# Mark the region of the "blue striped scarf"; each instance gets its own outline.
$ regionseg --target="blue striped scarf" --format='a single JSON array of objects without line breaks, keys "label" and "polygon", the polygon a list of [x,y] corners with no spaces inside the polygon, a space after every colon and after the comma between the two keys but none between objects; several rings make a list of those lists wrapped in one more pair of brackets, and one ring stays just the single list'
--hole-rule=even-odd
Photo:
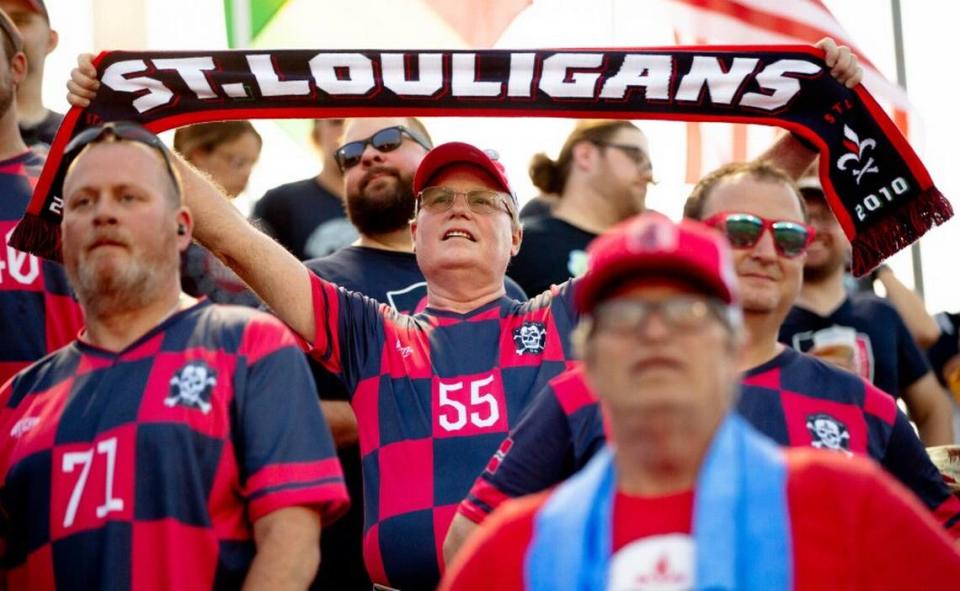
[{"label": "blue striped scarf", "polygon": [[[722,590],[755,591],[786,590],[792,587],[792,548],[786,491],[787,469],[782,451],[734,414],[730,414],[718,429],[698,478],[695,499],[693,526],[696,559],[695,586],[697,590]],[[526,588],[531,591],[589,591],[606,589],[611,556],[613,512],[616,478],[611,452],[607,449],[601,452],[577,475],[557,488],[535,518],[534,534],[525,561]]]}]

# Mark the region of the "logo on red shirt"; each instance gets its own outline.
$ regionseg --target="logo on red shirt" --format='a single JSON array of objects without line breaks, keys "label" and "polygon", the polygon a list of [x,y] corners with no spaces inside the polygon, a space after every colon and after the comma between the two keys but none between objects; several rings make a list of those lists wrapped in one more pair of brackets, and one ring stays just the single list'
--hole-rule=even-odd
[{"label": "logo on red shirt", "polygon": [[204,414],[210,413],[211,408],[210,399],[213,388],[217,382],[214,370],[208,365],[201,361],[191,361],[180,369],[170,380],[170,389],[168,397],[164,400],[164,404],[168,407],[179,405],[200,410]]}]

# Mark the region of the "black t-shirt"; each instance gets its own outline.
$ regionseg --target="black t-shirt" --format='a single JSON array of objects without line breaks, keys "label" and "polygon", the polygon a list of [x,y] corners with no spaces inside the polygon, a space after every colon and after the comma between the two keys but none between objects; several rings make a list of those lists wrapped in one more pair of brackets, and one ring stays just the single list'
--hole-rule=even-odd
[{"label": "black t-shirt", "polygon": [[546,198],[542,196],[538,196],[529,200],[521,209],[519,213],[519,217],[524,220],[550,216],[555,200]]},{"label": "black t-shirt", "polygon": [[779,334],[779,341],[801,351],[808,351],[813,348],[816,333],[834,326],[847,327],[856,329],[856,361],[860,375],[891,395],[899,397],[904,390],[926,374],[930,369],[926,359],[910,334],[898,312],[886,301],[874,295],[861,293],[848,296],[834,312],[824,318],[809,310],[794,306],[781,326]]},{"label": "black t-shirt", "polygon": [[943,312],[934,316],[941,330],[939,338],[927,351],[927,356],[935,375],[942,385],[947,386],[947,375],[943,372],[952,358],[960,354],[960,313],[951,313]]},{"label": "black t-shirt", "polygon": [[238,305],[257,308],[261,305],[259,298],[248,287],[243,280],[205,248],[193,242],[181,256],[181,287],[184,292],[194,297],[205,297],[218,304]]},{"label": "black t-shirt", "polygon": [[340,198],[323,188],[314,177],[278,186],[267,191],[254,207],[252,217],[261,223],[265,230],[300,260],[326,256],[356,240],[358,236],[356,229],[346,217],[343,204]]},{"label": "black t-shirt", "polygon": [[41,121],[34,125],[28,127],[21,124],[19,127],[23,141],[31,148],[45,155],[49,148],[64,117],[64,115],[48,109],[47,115]]},{"label": "black t-shirt", "polygon": [[[426,282],[413,253],[392,251],[356,246],[347,246],[326,257],[306,261],[306,266],[320,277],[346,289],[360,293],[405,313],[421,312],[426,306]],[[349,513],[332,525],[324,528],[321,544],[321,567],[313,588],[320,589],[367,590],[371,588],[362,560],[363,492],[359,448],[339,448],[338,453],[352,502]],[[349,401],[351,396],[340,380],[308,356],[321,399]],[[517,284],[506,277],[505,284],[508,297],[523,301],[526,296]]]},{"label": "black t-shirt", "polygon": [[565,221],[552,217],[540,217],[524,221],[524,230],[523,239],[519,253],[512,259],[507,274],[520,285],[527,294],[534,296],[546,291],[552,284],[560,284],[572,277],[579,277],[586,269],[586,247],[597,235],[578,228]]}]

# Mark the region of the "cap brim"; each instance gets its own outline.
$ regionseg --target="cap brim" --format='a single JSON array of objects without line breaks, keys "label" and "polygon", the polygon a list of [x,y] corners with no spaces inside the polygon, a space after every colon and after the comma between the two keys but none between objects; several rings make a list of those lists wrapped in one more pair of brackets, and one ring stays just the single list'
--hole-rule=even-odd
[{"label": "cap brim", "polygon": [[655,256],[638,254],[604,266],[599,272],[594,271],[580,280],[575,292],[575,302],[578,310],[582,313],[590,313],[596,305],[618,288],[635,282],[639,283],[652,280],[662,280],[687,284],[699,292],[716,298],[728,304],[733,303],[734,295],[717,275],[691,262],[687,257],[666,255],[659,253]]}]

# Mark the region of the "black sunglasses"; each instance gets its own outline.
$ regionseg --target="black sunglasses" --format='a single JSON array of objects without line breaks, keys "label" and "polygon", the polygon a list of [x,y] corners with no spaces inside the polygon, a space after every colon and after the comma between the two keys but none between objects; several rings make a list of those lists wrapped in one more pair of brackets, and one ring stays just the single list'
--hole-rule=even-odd
[{"label": "black sunglasses", "polygon": [[341,171],[344,172],[348,169],[359,164],[367,145],[371,145],[377,150],[384,153],[395,150],[401,146],[405,135],[428,151],[432,148],[426,140],[404,126],[395,126],[382,129],[365,139],[346,143],[335,151],[335,159]]},{"label": "black sunglasses", "polygon": [[132,141],[144,144],[158,151],[162,156],[166,170],[172,181],[179,199],[181,195],[181,187],[177,176],[174,171],[170,155],[168,149],[159,137],[140,125],[130,122],[111,122],[89,128],[76,135],[66,146],[59,170],[57,179],[52,186],[52,190],[56,189],[62,198],[62,185],[66,172],[73,161],[86,146],[100,142],[111,136],[118,140]]},{"label": "black sunglasses", "polygon": [[653,167],[645,150],[637,146],[626,144],[596,140],[590,140],[591,143],[599,147],[608,148],[613,148],[621,151],[637,165],[647,168]]}]

